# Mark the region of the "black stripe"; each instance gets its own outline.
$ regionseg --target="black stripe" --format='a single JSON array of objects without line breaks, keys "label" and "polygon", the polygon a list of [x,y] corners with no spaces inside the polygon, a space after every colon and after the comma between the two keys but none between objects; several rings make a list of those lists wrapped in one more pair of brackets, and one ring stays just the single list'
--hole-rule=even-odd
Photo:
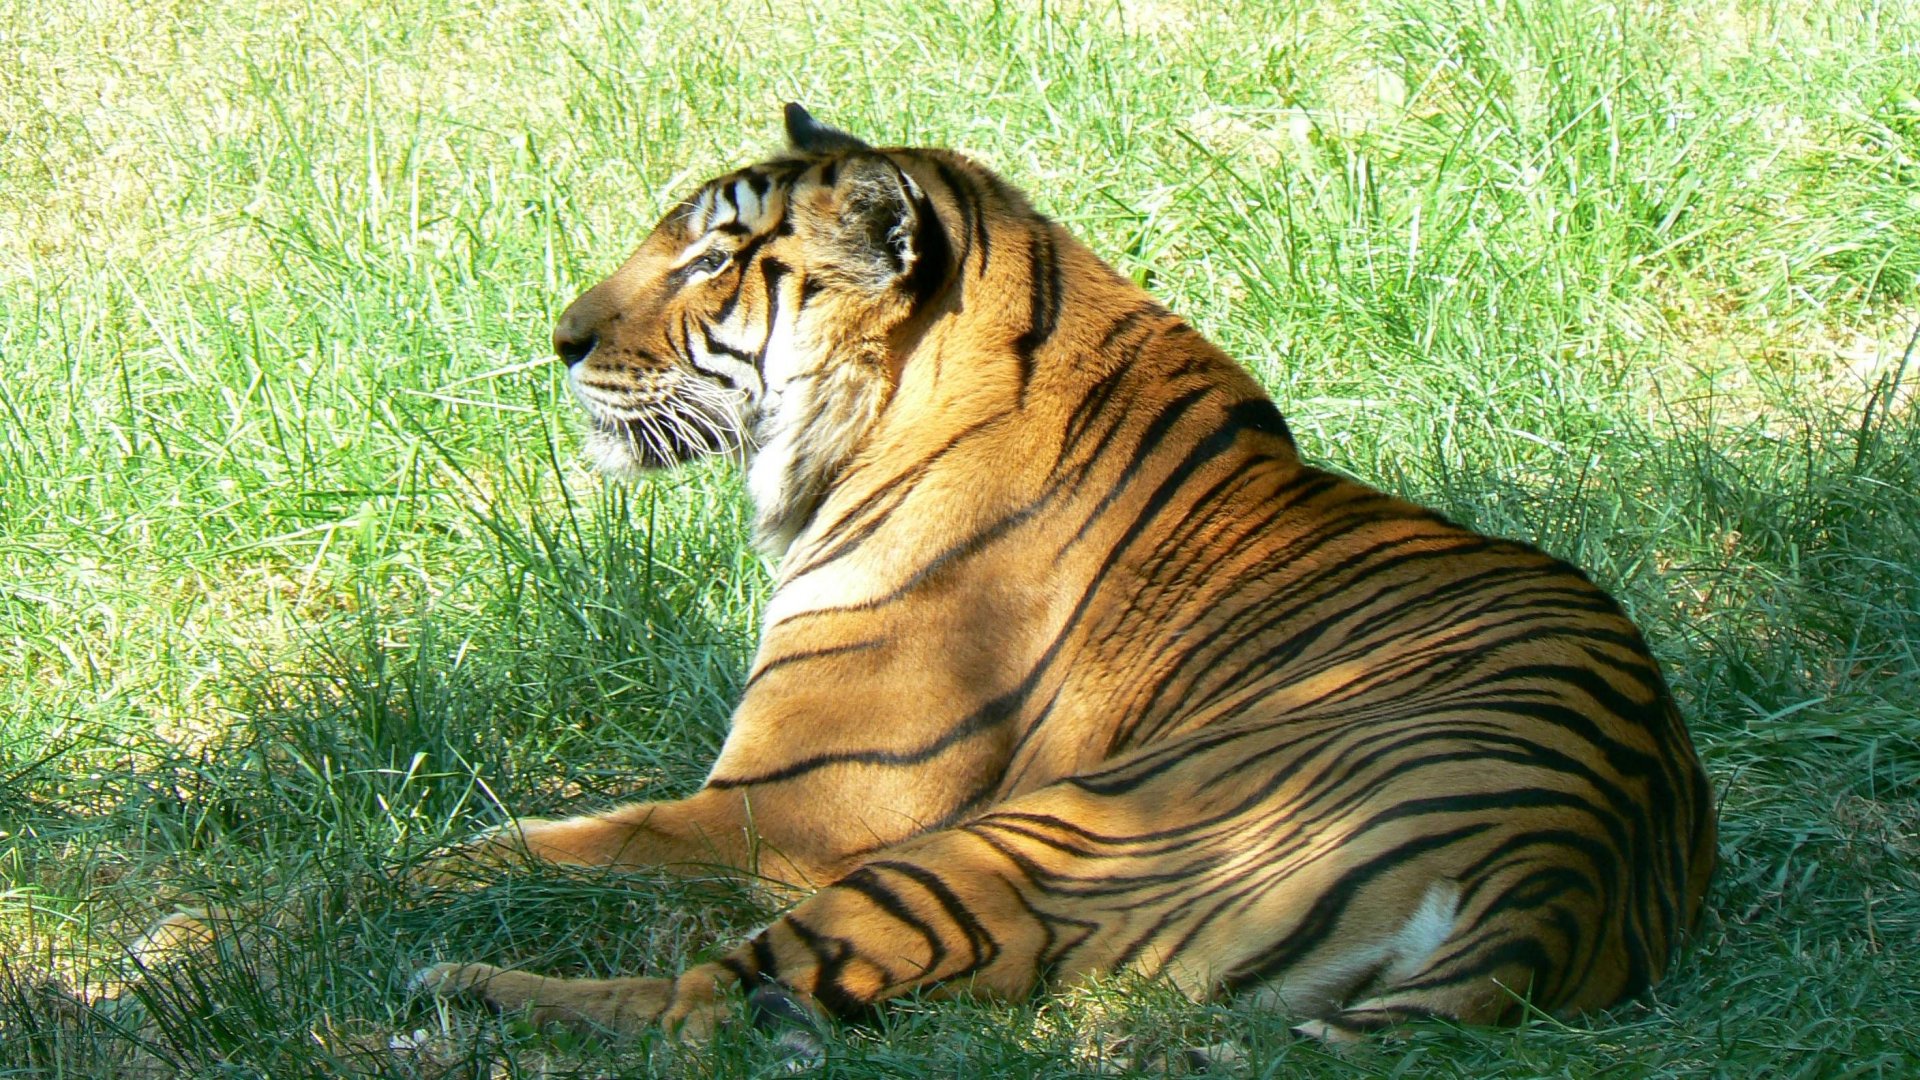
[{"label": "black stripe", "polygon": [[705,786],[717,790],[726,790],[756,784],[780,782],[802,776],[820,769],[840,765],[910,766],[925,763],[965,740],[991,729],[1005,721],[1030,689],[1024,685],[983,704],[928,744],[905,750],[879,750],[845,751],[814,755],[759,774],[729,778],[710,778]]},{"label": "black stripe", "polygon": [[[763,981],[756,967],[739,960],[733,953],[721,958],[717,962],[735,976],[743,990],[752,990]],[[759,938],[756,937],[752,945],[757,954],[759,947]]]},{"label": "black stripe", "polygon": [[1202,385],[1168,402],[1145,428],[1135,443],[1127,463],[1119,475],[1110,485],[1107,493],[1094,508],[1076,536],[1083,535],[1093,519],[1097,518],[1132,485],[1140,471],[1179,421],[1193,406],[1217,390],[1213,385]]},{"label": "black stripe", "polygon": [[[1555,966],[1553,958],[1538,940],[1530,936],[1506,937],[1495,944],[1482,941],[1459,957],[1460,962],[1445,965],[1451,969],[1443,973],[1430,966],[1419,977],[1397,983],[1394,989],[1400,993],[1435,989],[1470,982],[1483,982],[1503,968],[1518,964],[1526,969],[1533,978]],[[1525,995],[1530,990],[1533,979],[1529,978],[1527,987],[1507,986],[1508,990]]]},{"label": "black stripe", "polygon": [[1247,429],[1280,437],[1291,443],[1293,439],[1290,429],[1274,403],[1270,399],[1260,398],[1243,401],[1242,423]]},{"label": "black stripe", "polygon": [[758,681],[771,672],[790,665],[830,657],[883,648],[888,642],[884,639],[869,639],[786,654],[774,659],[766,661],[754,670],[747,681],[745,689],[750,690]]},{"label": "black stripe", "polygon": [[868,864],[894,872],[915,882],[935,900],[956,928],[965,936],[972,954],[971,962],[959,972],[942,973],[942,978],[953,978],[990,965],[999,955],[999,944],[983,923],[973,915],[966,904],[934,873],[912,863],[888,860]]},{"label": "black stripe", "polygon": [[1057,326],[1064,280],[1056,258],[1056,245],[1049,228],[1043,226],[1032,231],[1029,244],[1030,319],[1028,329],[1015,339],[1014,350],[1019,366],[1019,394],[1022,405],[1033,374],[1036,351],[1051,338]]},{"label": "black stripe", "polygon": [[955,272],[963,274],[966,263],[972,255],[977,243],[981,257],[975,275],[984,273],[989,252],[981,218],[978,196],[956,171],[946,161],[935,161],[936,176],[948,187],[960,218],[959,230],[963,246],[954,261]]},{"label": "black stripe", "polygon": [[[1190,664],[1204,657],[1214,664],[1246,647],[1274,640],[1273,632],[1323,603],[1327,595],[1352,600],[1363,606],[1372,599],[1372,593],[1333,585],[1333,580],[1352,572],[1419,561],[1452,559],[1463,553],[1459,547],[1386,554],[1432,538],[1412,536],[1381,541],[1296,577],[1268,593],[1265,604],[1250,605],[1211,629],[1206,639],[1187,649],[1161,681],[1164,687],[1184,673]],[[1214,688],[1204,699],[1186,703],[1197,708],[1245,686],[1249,680],[1277,674],[1332,629],[1345,610],[1323,616],[1307,626],[1289,629],[1273,646],[1237,665],[1235,675]],[[1370,517],[1330,519],[1316,530],[1271,553],[1265,561],[1271,567],[1304,564],[1315,548],[1349,536]],[[1463,537],[1473,545],[1491,543],[1476,537]],[[1351,642],[1359,648],[1368,642]]]},{"label": "black stripe", "polygon": [[[1405,666],[1442,649],[1452,638],[1437,638],[1416,651],[1403,648],[1413,637],[1403,634],[1391,642],[1356,636],[1338,624],[1375,601],[1374,594],[1334,580],[1353,570],[1359,583],[1364,583],[1365,570],[1375,567],[1454,558],[1463,553],[1457,549],[1419,550],[1388,556],[1384,553],[1420,542],[1417,538],[1404,538],[1373,545],[1354,556],[1301,577],[1271,592],[1269,603],[1248,606],[1212,628],[1207,638],[1187,649],[1161,680],[1159,692],[1168,691],[1198,661],[1217,667],[1244,650],[1277,640],[1276,644],[1231,664],[1231,673],[1203,694],[1182,699],[1186,710],[1201,709],[1251,688],[1257,681],[1281,678],[1296,682],[1309,673],[1288,669],[1314,646],[1330,640],[1334,651],[1321,659],[1315,670],[1324,670],[1391,646],[1399,650],[1397,663]],[[1353,688],[1377,683],[1393,669],[1374,660],[1365,677],[1330,687],[1317,698],[1296,703],[1296,708],[1306,708],[1350,696]],[[1440,681],[1451,672],[1430,658],[1421,673],[1429,683]],[[1312,547],[1349,536],[1349,530],[1331,531]],[[1351,602],[1327,611],[1322,598],[1330,596]],[[1475,662],[1484,652],[1461,655],[1464,662]],[[1460,632],[1472,637],[1482,632],[1471,625]],[[1312,621],[1289,627],[1311,613]],[[1293,603],[1295,593],[1306,594]]]},{"label": "black stripe", "polygon": [[1126,367],[1117,367],[1100,379],[1084,393],[1067,420],[1061,439],[1061,447],[1053,469],[1057,472],[1095,419],[1102,415],[1128,373]]},{"label": "black stripe", "polygon": [[921,193],[915,201],[916,221],[914,239],[914,264],[903,284],[916,304],[923,304],[931,300],[946,283],[955,267],[952,248],[946,231],[930,199]]},{"label": "black stripe", "polygon": [[814,957],[816,967],[815,984],[809,991],[815,1002],[834,1015],[848,1015],[860,1011],[868,1003],[846,990],[838,981],[854,951],[844,939],[825,937],[809,928],[795,916],[789,915],[774,925],[786,927]]},{"label": "black stripe", "polygon": [[929,957],[924,974],[934,974],[946,957],[949,951],[940,936],[930,924],[916,916],[900,896],[880,880],[879,873],[880,868],[898,870],[901,864],[874,862],[863,866],[833,884],[835,888],[843,888],[860,895],[898,922],[911,929],[925,941],[929,950]]},{"label": "black stripe", "polygon": [[[1206,438],[1194,445],[1185,458],[1169,472],[1119,540],[1109,548],[1100,568],[1093,574],[1074,608],[1062,623],[1053,640],[1022,683],[1024,697],[1059,657],[1103,586],[1109,573],[1194,472],[1232,447],[1241,429],[1235,421],[1239,409],[1237,405],[1228,412],[1225,422]],[[1021,744],[1036,729],[1037,725],[1022,733]],[[1177,403],[1169,408],[1183,412],[1189,406]],[[1137,459],[1128,469],[1138,467]]]},{"label": "black stripe", "polygon": [[753,357],[753,366],[764,381],[766,357],[781,311],[781,298],[778,286],[780,282],[791,270],[786,263],[774,258],[762,260],[761,267],[766,307],[765,328],[760,346]]},{"label": "black stripe", "polygon": [[960,175],[943,161],[938,167],[940,176],[956,194],[956,202],[962,206],[963,212],[971,223],[972,237],[969,246],[978,246],[980,257],[975,269],[976,277],[985,276],[991,256],[991,230],[986,218],[984,201],[970,179]]},{"label": "black stripe", "polygon": [[935,161],[936,174],[949,190],[960,218],[960,231],[962,238],[962,245],[957,261],[963,265],[972,252],[973,242],[972,235],[977,212],[973,204],[971,193],[963,189],[958,176],[945,161]]},{"label": "black stripe", "polygon": [[777,977],[778,971],[778,959],[769,939],[772,932],[771,928],[758,934],[749,942],[757,971],[751,982],[743,978],[743,985],[755,985],[767,978]]},{"label": "black stripe", "polygon": [[1138,324],[1140,320],[1147,317],[1167,314],[1166,309],[1156,301],[1147,299],[1115,320],[1096,347],[1095,352],[1104,353],[1122,336]]},{"label": "black stripe", "polygon": [[[754,356],[715,338],[710,328],[703,325],[700,330],[707,353],[722,355],[752,367]],[[733,374],[701,364],[698,352],[692,348],[689,341],[686,353],[688,362],[693,368],[732,389],[738,389],[739,383]]]},{"label": "black stripe", "polygon": [[763,287],[769,296],[777,293],[779,284],[791,271],[791,267],[785,262],[775,257],[770,256],[760,261]]}]

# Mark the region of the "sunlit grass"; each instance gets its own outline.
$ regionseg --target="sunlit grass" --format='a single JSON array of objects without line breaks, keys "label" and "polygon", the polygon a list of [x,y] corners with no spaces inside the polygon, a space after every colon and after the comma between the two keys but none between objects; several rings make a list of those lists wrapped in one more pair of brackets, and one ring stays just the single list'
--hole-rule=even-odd
[{"label": "sunlit grass", "polygon": [[[830,1039],[840,1075],[1040,1075],[1082,1072],[1117,1038],[1161,1025],[1194,1042],[1240,1037],[1248,1075],[1908,1074],[1920,1069],[1920,656],[1920,427],[1910,406],[1920,371],[1920,10],[1899,4],[1410,0],[1294,5],[1150,2],[577,6],[531,3],[56,5],[0,0],[0,1064],[6,1075],[750,1074],[779,1053],[746,1031],[703,1051],[570,1040],[408,998],[405,973],[443,954],[580,974],[672,970],[760,923],[764,901],[719,884],[530,873],[480,889],[430,892],[404,879],[423,851],[505,818],[694,788],[718,744],[767,590],[736,479],[717,465],[616,485],[577,462],[571,410],[542,344],[558,308],[615,262],[687,184],[774,147],[783,100],[876,140],[948,144],[976,153],[1261,374],[1313,457],[1572,558],[1622,595],[1666,663],[1723,798],[1723,867],[1700,937],[1657,993],[1596,1019],[1505,1032],[1429,1030],[1341,1057],[1285,1039],[1283,1019],[1117,983],[1030,1005],[908,1002]],[[210,952],[137,950],[142,929],[178,905],[217,906],[231,921]]]}]

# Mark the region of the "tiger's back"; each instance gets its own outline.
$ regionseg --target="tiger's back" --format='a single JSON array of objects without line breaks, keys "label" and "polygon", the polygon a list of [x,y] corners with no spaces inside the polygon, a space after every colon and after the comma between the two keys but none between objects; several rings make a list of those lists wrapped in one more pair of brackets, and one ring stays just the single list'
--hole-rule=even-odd
[{"label": "tiger's back", "polygon": [[841,1013],[920,986],[1025,993],[1046,980],[1126,968],[1169,977],[1194,995],[1249,989],[1306,1018],[1302,1029],[1333,1039],[1430,1014],[1487,1022],[1517,1017],[1522,999],[1559,1014],[1610,1004],[1653,983],[1698,910],[1713,860],[1711,796],[1686,732],[1639,634],[1611,599],[1568,565],[1303,463],[1276,408],[1246,372],[974,163],[945,151],[874,149],[790,115],[798,155],[714,180],[663,224],[621,272],[576,303],[555,335],[578,389],[603,437],[621,436],[686,402],[671,426],[689,457],[721,426],[749,435],[760,536],[782,559],[749,684],[708,784],[694,797],[560,822],[524,822],[512,838],[546,859],[610,863],[724,862],[818,891],[734,954],[672,980],[623,980],[612,1005],[590,1005],[578,986],[475,965],[444,965],[429,984],[616,1025],[709,1023],[719,988],[778,987]]}]

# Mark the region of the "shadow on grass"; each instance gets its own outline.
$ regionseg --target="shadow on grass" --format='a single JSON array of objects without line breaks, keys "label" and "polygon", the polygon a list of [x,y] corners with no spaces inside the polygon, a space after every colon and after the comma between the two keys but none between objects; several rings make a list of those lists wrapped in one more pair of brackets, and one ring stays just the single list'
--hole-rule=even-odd
[{"label": "shadow on grass", "polygon": [[[406,975],[433,958],[484,959],[573,974],[672,969],[767,917],[757,896],[742,883],[528,869],[470,889],[434,891],[408,879],[429,851],[518,814],[584,811],[624,797],[681,793],[697,784],[718,743],[749,647],[723,599],[754,596],[758,565],[739,556],[739,521],[701,517],[667,492],[609,486],[585,503],[495,499],[462,524],[482,549],[462,576],[427,587],[396,587],[377,548],[360,553],[351,611],[313,632],[300,662],[252,673],[232,723],[195,748],[173,745],[135,722],[105,738],[97,730],[0,757],[0,807],[13,837],[11,883],[37,882],[36,911],[87,922],[88,930],[45,938],[74,943],[0,961],[0,1075],[93,1076],[237,1071],[235,1075],[440,1075],[514,1059],[512,1033],[489,1023],[455,1023],[405,992]],[[166,944],[142,939],[140,930],[182,903],[201,909],[204,936]]]},{"label": "shadow on grass", "polygon": [[[754,1072],[778,1055],[743,1032],[692,1056],[659,1042],[584,1043],[411,998],[403,980],[418,963],[450,956],[580,975],[671,971],[739,937],[767,913],[749,889],[725,882],[528,870],[472,890],[428,891],[405,878],[425,852],[506,815],[585,809],[637,792],[676,794],[696,785],[717,742],[746,660],[752,605],[716,609],[714,595],[755,596],[737,525],[615,487],[589,506],[476,515],[490,552],[459,583],[413,593],[364,588],[343,623],[316,632],[305,671],[260,671],[238,723],[194,754],[153,750],[130,799],[76,817],[57,778],[70,761],[10,759],[6,811],[50,832],[137,834],[153,856],[141,873],[99,874],[74,913],[103,928],[140,926],[187,897],[231,913],[224,932],[174,955],[140,951],[107,928],[85,936],[86,954],[13,958],[0,967],[0,1069],[27,1076],[201,1073],[399,1076]],[[1390,483],[1488,531],[1531,539],[1589,569],[1632,609],[1665,662],[1722,797],[1723,863],[1700,935],[1656,994],[1586,1024],[1537,1026],[1523,1042],[1503,1033],[1432,1030],[1384,1055],[1393,1063],[1490,1053],[1504,1071],[1557,1071],[1591,1059],[1711,1062],[1771,1038],[1878,1068],[1910,1065],[1920,976],[1897,960],[1920,939],[1920,726],[1911,705],[1920,693],[1920,418],[1883,413],[1776,418],[1765,430],[1611,434],[1591,448],[1593,467],[1531,486],[1456,469]],[[1070,1075],[1085,1022],[1135,996],[1125,989],[1091,1003],[904,1005],[867,1030],[835,1033],[829,1049],[841,1066],[878,1075],[939,1068]],[[1296,1048],[1251,1007],[1165,1006],[1162,1018],[1251,1035],[1249,1067],[1367,1072],[1366,1065]]]}]

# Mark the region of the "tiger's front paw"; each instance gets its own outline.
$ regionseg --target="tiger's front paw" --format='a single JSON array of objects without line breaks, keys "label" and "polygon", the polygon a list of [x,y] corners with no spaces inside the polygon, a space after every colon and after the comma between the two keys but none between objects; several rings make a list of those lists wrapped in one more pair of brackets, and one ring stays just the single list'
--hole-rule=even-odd
[{"label": "tiger's front paw", "polygon": [[434,852],[406,874],[410,883],[431,889],[444,889],[485,884],[495,881],[514,868],[544,860],[529,839],[528,830],[551,824],[545,819],[530,818],[519,820],[482,832],[471,838]]},{"label": "tiger's front paw", "polygon": [[705,1041],[730,1013],[720,993],[733,980],[706,964],[672,980],[650,978],[562,979],[503,969],[489,964],[438,963],[419,970],[408,980],[411,990],[442,998],[473,998],[502,1013],[524,1012],[535,1025],[558,1024],[575,1030],[632,1035],[657,1022],[673,1037],[687,1041]]},{"label": "tiger's front paw", "polygon": [[506,973],[504,969],[484,964],[437,963],[415,971],[408,980],[407,987],[411,992],[443,998],[454,998],[470,994],[482,1000],[489,1000],[481,990],[493,977]]}]

